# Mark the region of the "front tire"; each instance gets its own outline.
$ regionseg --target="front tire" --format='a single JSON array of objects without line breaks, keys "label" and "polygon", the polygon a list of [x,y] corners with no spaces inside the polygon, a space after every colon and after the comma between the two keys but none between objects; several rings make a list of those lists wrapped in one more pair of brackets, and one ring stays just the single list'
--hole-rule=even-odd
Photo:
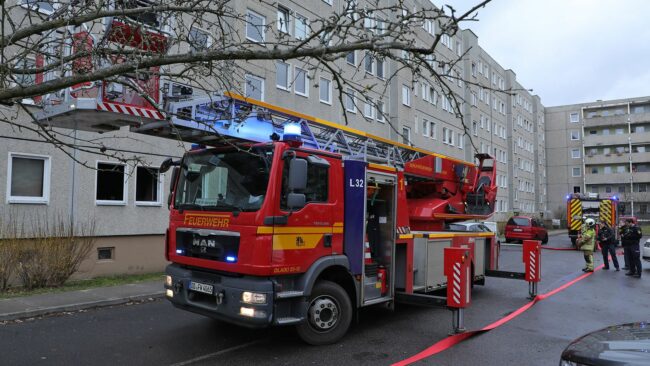
[{"label": "front tire", "polygon": [[547,244],[548,242],[548,234],[546,234],[544,238],[542,240],[542,244]]},{"label": "front tire", "polygon": [[351,324],[353,309],[349,296],[343,288],[334,282],[322,280],[316,283],[314,287],[308,304],[306,321],[296,327],[297,332],[300,338],[307,343],[313,345],[323,345],[335,343],[345,335]]}]

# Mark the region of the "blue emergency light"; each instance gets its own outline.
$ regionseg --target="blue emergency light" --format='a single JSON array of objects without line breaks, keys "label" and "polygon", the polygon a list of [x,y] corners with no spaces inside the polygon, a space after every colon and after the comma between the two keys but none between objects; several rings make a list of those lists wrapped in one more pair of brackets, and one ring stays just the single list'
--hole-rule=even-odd
[{"label": "blue emergency light", "polygon": [[184,253],[183,249],[176,249],[176,254],[183,255]]},{"label": "blue emergency light", "polygon": [[301,132],[302,130],[300,124],[296,123],[287,123],[284,127],[283,136],[283,140],[288,141],[301,141]]},{"label": "blue emergency light", "polygon": [[613,196],[612,199],[614,200],[618,200],[618,197],[617,196]]},{"label": "blue emergency light", "polygon": [[236,261],[236,257],[234,256],[227,256],[226,259],[227,262],[234,262]]}]

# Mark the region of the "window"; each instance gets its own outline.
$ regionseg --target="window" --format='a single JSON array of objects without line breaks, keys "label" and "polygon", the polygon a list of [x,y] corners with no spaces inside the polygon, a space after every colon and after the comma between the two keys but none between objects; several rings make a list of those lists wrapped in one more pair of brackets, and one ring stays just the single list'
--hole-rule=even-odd
[{"label": "window", "polygon": [[571,152],[571,157],[575,159],[579,158],[581,157],[580,150],[578,149],[572,149]]},{"label": "window", "polygon": [[278,6],[277,17],[277,28],[279,32],[287,33],[288,34],[289,33],[290,25],[290,11],[282,6]]},{"label": "window", "polygon": [[612,167],[610,166],[605,166],[604,169],[604,174],[611,174],[612,172]]},{"label": "window", "polygon": [[99,261],[110,260],[114,259],[114,255],[115,247],[99,247],[101,248],[97,248],[97,258]]},{"label": "window", "polygon": [[251,41],[256,42],[263,42],[265,39],[265,18],[262,16],[252,11],[248,10],[246,18],[246,38]]},{"label": "window", "polygon": [[572,130],[574,131],[570,131],[570,139],[574,141],[580,140],[580,132],[576,130]]},{"label": "window", "polygon": [[56,9],[60,8],[61,4],[60,2],[48,1],[23,0],[22,0],[20,1],[25,7],[29,7],[32,10],[38,11],[44,14],[52,14]]},{"label": "window", "polygon": [[344,98],[346,111],[353,113],[356,113],[356,91],[351,88],[347,88],[346,91]]},{"label": "window", "polygon": [[383,101],[381,100],[380,99],[377,103],[376,108],[377,106],[376,116],[376,120],[379,122],[384,122],[384,114],[386,113],[385,109],[385,105]]},{"label": "window", "polygon": [[612,191],[612,187],[610,186],[605,186],[605,193],[611,193]]},{"label": "window", "polygon": [[443,127],[443,143],[451,145],[454,145],[454,135],[453,131],[445,127]]},{"label": "window", "polygon": [[618,173],[625,173],[626,171],[626,167],[622,165],[620,165],[616,167],[617,174]]},{"label": "window", "polygon": [[135,200],[136,205],[161,205],[162,180],[160,178],[159,169],[139,166],[136,169],[136,195]]},{"label": "window", "polygon": [[641,183],[637,185],[638,192],[646,192],[647,190],[646,184],[645,183]]},{"label": "window", "polygon": [[618,135],[622,135],[623,133],[623,128],[616,128],[615,130],[615,134]]},{"label": "window", "polygon": [[346,59],[347,63],[352,65],[355,66],[356,66],[356,51],[351,51],[346,55]]},{"label": "window", "polygon": [[411,131],[409,127],[402,127],[402,139],[404,144],[410,145],[411,143]]},{"label": "window", "polygon": [[475,77],[476,77],[477,71],[477,67],[475,63],[473,61],[471,64],[471,75]]},{"label": "window", "polygon": [[376,61],[376,76],[382,79],[384,78],[384,65],[385,63],[383,59],[381,58],[377,58]]},{"label": "window", "polygon": [[302,40],[306,38],[307,37],[308,27],[308,20],[304,17],[300,15],[296,14],[294,24],[295,22],[295,28],[294,35],[297,39]]},{"label": "window", "polygon": [[374,60],[373,56],[369,53],[366,53],[365,57],[364,58],[364,68],[367,73],[373,74],[374,72]]},{"label": "window", "polygon": [[301,68],[295,67],[294,90],[296,94],[307,97],[309,96],[309,81],[307,75],[307,71]]},{"label": "window", "polygon": [[459,132],[457,135],[457,147],[461,149],[465,148],[464,147],[464,136],[463,134]]},{"label": "window", "polygon": [[477,121],[472,121],[472,133],[474,136],[478,136],[478,125]]},{"label": "window", "polygon": [[286,90],[290,90],[291,70],[290,64],[280,61],[276,61],[276,87],[280,89]]},{"label": "window", "polygon": [[626,186],[622,185],[619,185],[618,188],[618,193],[625,193],[626,191]]},{"label": "window", "polygon": [[645,146],[636,146],[635,148],[637,153],[642,153],[646,152],[646,150]]},{"label": "window", "polygon": [[634,132],[636,133],[640,133],[645,132],[645,126],[635,126]]},{"label": "window", "polygon": [[368,118],[373,119],[374,118],[375,108],[372,98],[367,98],[365,103],[364,106],[364,116]]},{"label": "window", "polygon": [[579,122],[579,114],[576,112],[572,113],[570,113],[570,121],[571,123],[575,123]]},{"label": "window", "polygon": [[573,167],[575,168],[572,168],[572,175],[573,177],[577,177],[581,176],[581,168],[577,167]]},{"label": "window", "polygon": [[598,174],[599,171],[597,167],[592,167],[591,170],[591,174]]},{"label": "window", "polygon": [[[320,164],[308,164],[307,173],[307,183],[306,188],[304,191],[306,203],[314,202],[315,203],[323,203],[328,202],[329,192],[328,179],[329,165],[325,160],[324,165]],[[287,210],[288,185],[289,169],[285,168],[283,172],[281,200],[280,206],[283,210]]]},{"label": "window", "polygon": [[7,193],[6,195],[8,203],[24,203],[45,204],[49,202],[50,180],[50,176],[51,166],[50,157],[27,154],[9,153],[7,176]]},{"label": "window", "polygon": [[320,101],[327,104],[331,104],[331,81],[322,77],[321,77],[319,81],[319,95]]},{"label": "window", "polygon": [[246,78],[245,91],[245,97],[255,99],[262,101],[264,100],[264,79],[258,77],[253,75],[248,74],[244,77]]},{"label": "window", "polygon": [[403,105],[409,106],[411,105],[410,94],[410,89],[408,86],[404,85],[402,87],[402,101]]},{"label": "window", "polygon": [[97,164],[96,179],[96,204],[107,205],[126,205],[127,197],[127,174],[125,165],[112,163],[98,162]]},{"label": "window", "polygon": [[208,32],[194,27],[191,27],[188,39],[188,42],[192,51],[203,51],[209,48],[212,44],[212,40]]}]

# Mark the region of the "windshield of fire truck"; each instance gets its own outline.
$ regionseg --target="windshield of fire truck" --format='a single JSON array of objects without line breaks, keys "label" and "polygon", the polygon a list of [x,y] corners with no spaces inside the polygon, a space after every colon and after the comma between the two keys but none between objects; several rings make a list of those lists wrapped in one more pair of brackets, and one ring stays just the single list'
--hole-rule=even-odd
[{"label": "windshield of fire truck", "polygon": [[184,157],[181,167],[174,205],[176,209],[214,210],[225,211],[255,211],[261,208],[266,194],[272,157],[272,150],[268,148],[256,148],[250,151],[233,151],[227,152],[206,150],[205,152],[189,154]]}]

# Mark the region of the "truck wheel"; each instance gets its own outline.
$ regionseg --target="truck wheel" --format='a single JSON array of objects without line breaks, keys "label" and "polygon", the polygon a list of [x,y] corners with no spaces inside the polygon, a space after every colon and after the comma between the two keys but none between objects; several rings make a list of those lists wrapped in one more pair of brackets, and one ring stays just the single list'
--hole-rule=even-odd
[{"label": "truck wheel", "polygon": [[305,342],[312,345],[322,345],[335,343],[345,335],[351,323],[353,310],[351,302],[348,295],[342,287],[333,282],[324,280],[316,283],[312,291],[307,310],[307,317],[306,321],[296,327],[298,335]]},{"label": "truck wheel", "polygon": [[542,240],[542,244],[547,244],[548,242],[548,234],[546,234],[544,238]]}]

